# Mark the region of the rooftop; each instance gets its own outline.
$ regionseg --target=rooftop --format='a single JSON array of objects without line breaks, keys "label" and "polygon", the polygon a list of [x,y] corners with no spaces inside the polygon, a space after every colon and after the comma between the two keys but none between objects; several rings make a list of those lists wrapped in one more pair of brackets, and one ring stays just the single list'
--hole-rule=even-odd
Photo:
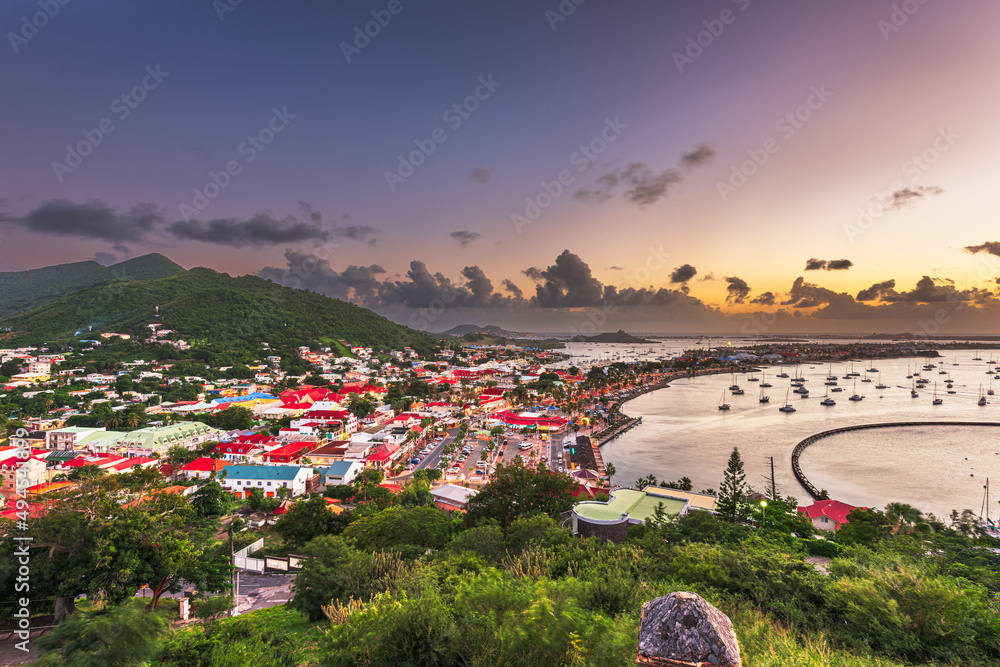
[{"label": "rooftop", "polygon": [[582,518],[600,521],[610,521],[621,519],[623,514],[628,514],[629,518],[636,521],[644,521],[653,516],[658,505],[662,503],[667,514],[680,514],[688,501],[680,499],[658,494],[647,494],[646,492],[629,489],[617,489],[612,492],[611,499],[605,503],[588,501],[577,504],[573,510]]}]

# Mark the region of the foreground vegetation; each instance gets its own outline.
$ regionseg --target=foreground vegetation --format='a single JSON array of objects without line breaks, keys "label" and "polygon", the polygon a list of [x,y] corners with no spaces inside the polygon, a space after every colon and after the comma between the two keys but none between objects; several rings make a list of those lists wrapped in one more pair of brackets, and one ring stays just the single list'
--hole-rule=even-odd
[{"label": "foreground vegetation", "polygon": [[[44,665],[109,664],[216,665],[466,665],[633,665],[641,604],[679,589],[697,592],[727,613],[734,622],[747,665],[888,666],[916,664],[986,666],[1000,661],[1000,542],[979,535],[974,524],[959,514],[950,526],[902,505],[856,513],[836,541],[815,539],[810,525],[794,514],[794,499],[772,497],[764,526],[749,525],[742,516],[748,498],[728,468],[720,486],[734,520],[695,511],[679,519],[660,514],[649,525],[633,527],[625,544],[574,538],[557,518],[572,504],[571,490],[548,471],[503,466],[462,516],[437,511],[420,477],[395,496],[378,486],[378,475],[366,474],[350,489],[336,492],[354,507],[334,517],[321,497],[298,505],[269,532],[284,548],[310,557],[293,584],[294,599],[284,607],[221,620],[229,601],[219,578],[188,562],[185,575],[201,575],[205,592],[196,596],[195,613],[208,620],[203,625],[171,630],[164,622],[137,620],[135,609],[121,607],[122,595],[104,597],[112,573],[97,566],[98,578],[92,586],[74,585],[97,601],[95,612],[81,608],[44,641]],[[142,565],[161,578],[172,571],[163,561]],[[187,530],[193,546],[206,545],[180,524],[170,536],[177,541]],[[107,548],[126,538],[109,531]],[[86,582],[89,576],[74,568],[74,581]],[[517,511],[495,512],[501,500]],[[119,624],[136,629],[100,633]],[[57,581],[60,570],[49,568],[45,575]],[[237,547],[257,536],[242,533]],[[49,555],[39,549],[39,567]]]}]

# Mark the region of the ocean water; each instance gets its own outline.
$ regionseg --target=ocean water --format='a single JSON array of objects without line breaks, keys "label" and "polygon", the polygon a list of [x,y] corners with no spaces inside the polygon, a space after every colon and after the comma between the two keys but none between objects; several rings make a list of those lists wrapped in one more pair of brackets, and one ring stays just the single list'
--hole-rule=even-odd
[{"label": "ocean water", "polygon": [[[791,392],[789,379],[776,379],[779,367],[767,367],[763,377],[775,386],[766,390],[770,403],[759,404],[759,382],[749,382],[746,374],[735,376],[746,395],[734,396],[727,390],[734,380],[730,374],[675,380],[671,387],[638,397],[623,408],[627,415],[643,417],[643,424],[602,447],[603,458],[616,466],[615,483],[627,486],[648,473],[667,480],[690,476],[696,489],[718,488],[732,447],[739,447],[751,486],[763,490],[773,456],[778,491],[809,503],[810,498],[791,473],[790,456],[795,445],[812,434],[843,426],[896,421],[980,421],[1000,424],[1000,377],[993,383],[997,392],[983,408],[976,403],[989,386],[990,352],[977,353],[984,361],[973,361],[976,351],[959,351],[931,361],[940,367],[922,374],[932,382],[916,399],[910,397],[911,380],[905,377],[925,364],[923,359],[878,360],[874,362],[887,389],[877,390],[878,375],[871,373],[872,383],[856,382],[856,392],[866,397],[858,403],[847,400],[855,391],[855,381],[842,379],[850,369],[849,363],[833,363],[832,370],[844,392],[829,394],[838,403],[831,407],[821,405],[830,364],[801,365],[798,370],[811,394],[808,399]],[[1000,514],[1000,427],[923,426],[851,432],[824,439],[807,448],[800,461],[804,473],[816,487],[827,489],[832,497],[854,505],[881,507],[892,501],[905,502],[944,518],[953,508],[980,511],[986,477],[992,478],[990,517]],[[798,411],[786,414],[777,410],[785,401],[785,396]],[[952,377],[954,394],[948,394],[942,369]],[[932,406],[934,381],[944,405]],[[724,394],[732,409],[726,412],[716,409]],[[853,370],[863,373],[871,363],[854,362]],[[784,370],[794,377],[793,367]]]}]

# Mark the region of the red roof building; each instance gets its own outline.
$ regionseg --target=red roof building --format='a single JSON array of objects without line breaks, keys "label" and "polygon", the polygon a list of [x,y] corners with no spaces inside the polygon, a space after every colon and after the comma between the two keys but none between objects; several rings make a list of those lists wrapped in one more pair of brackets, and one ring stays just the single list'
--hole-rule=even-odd
[{"label": "red roof building", "polygon": [[314,442],[308,442],[301,441],[290,443],[286,445],[276,448],[264,454],[262,459],[267,463],[291,463],[296,461],[313,449],[317,444]]},{"label": "red roof building", "polygon": [[847,516],[857,507],[835,500],[820,500],[809,506],[800,506],[796,508],[798,512],[806,515],[812,522],[815,527],[822,530],[837,530],[844,524],[848,523]]},{"label": "red roof building", "polygon": [[218,472],[231,463],[221,459],[213,459],[209,457],[202,457],[196,459],[180,468],[179,472],[186,479],[196,478],[201,479],[207,479],[210,475],[212,471]]}]

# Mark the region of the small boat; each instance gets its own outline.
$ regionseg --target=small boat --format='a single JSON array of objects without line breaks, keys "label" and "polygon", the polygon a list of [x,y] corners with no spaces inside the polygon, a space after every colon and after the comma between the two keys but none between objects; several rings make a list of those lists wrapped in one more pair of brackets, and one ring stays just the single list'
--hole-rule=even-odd
[{"label": "small boat", "polygon": [[769,401],[769,396],[765,395],[764,391],[762,386],[761,389],[759,399],[759,403],[768,403]]},{"label": "small boat", "polygon": [[719,405],[718,409],[723,411],[730,410],[730,405],[727,403],[725,403],[725,392],[723,392],[722,396],[722,400]]},{"label": "small boat", "polygon": [[856,393],[856,381],[855,384],[855,393],[848,399],[851,401],[857,402],[862,401],[864,397]]},{"label": "small boat", "polygon": [[911,383],[911,398],[917,398],[919,395],[916,389],[915,383]]},{"label": "small boat", "polygon": [[788,392],[786,389],[786,401],[785,406],[779,407],[779,411],[789,413],[797,411],[788,401]]},{"label": "small boat", "polygon": [[832,392],[843,392],[843,388],[841,387],[834,387],[832,390]]},{"label": "small boat", "polygon": [[737,388],[730,392],[734,395],[743,395],[746,393],[741,388]]},{"label": "small boat", "polygon": [[994,395],[994,391],[992,387],[992,378],[991,378],[989,387],[987,390],[987,395]]},{"label": "small boat", "polygon": [[876,385],[876,389],[886,389],[889,387],[882,383],[880,374],[879,372],[878,379],[878,384]]},{"label": "small boat", "polygon": [[820,403],[825,406],[836,406],[836,401],[829,396],[829,391],[828,389],[826,396]]},{"label": "small boat", "polygon": [[935,382],[934,397],[932,403],[932,405],[942,405],[943,403],[943,399],[937,397],[936,388],[936,384]]}]

